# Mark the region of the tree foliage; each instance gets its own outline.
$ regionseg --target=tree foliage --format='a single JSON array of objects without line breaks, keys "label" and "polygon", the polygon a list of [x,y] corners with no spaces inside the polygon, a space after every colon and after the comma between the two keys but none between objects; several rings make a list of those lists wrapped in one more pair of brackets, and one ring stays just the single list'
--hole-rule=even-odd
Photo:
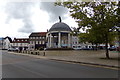
[{"label": "tree foliage", "polygon": [[54,4],[61,6],[67,7],[69,9],[70,13],[71,16],[75,19],[79,26],[79,29],[87,27],[89,29],[88,32],[89,33],[84,33],[79,35],[82,40],[80,41],[85,41],[87,40],[88,42],[95,43],[95,44],[98,43],[105,43],[106,45],[106,57],[109,58],[108,51],[108,43],[111,43],[114,38],[113,33],[108,30],[112,29],[115,26],[117,26],[120,20],[118,19],[120,19],[118,14],[120,13],[120,9],[118,7],[120,4],[117,3],[119,2],[100,2],[99,0],[95,2],[80,2],[76,1],[72,2],[67,1],[65,2],[57,2]]}]

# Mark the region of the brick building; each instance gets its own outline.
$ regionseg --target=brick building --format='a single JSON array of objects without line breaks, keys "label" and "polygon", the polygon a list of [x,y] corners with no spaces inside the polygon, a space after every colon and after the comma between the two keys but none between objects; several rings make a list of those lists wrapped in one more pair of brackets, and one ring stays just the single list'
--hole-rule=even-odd
[{"label": "brick building", "polygon": [[36,49],[40,50],[46,48],[46,33],[48,32],[35,32],[31,33],[29,37],[30,45],[30,49],[34,49],[32,50]]}]

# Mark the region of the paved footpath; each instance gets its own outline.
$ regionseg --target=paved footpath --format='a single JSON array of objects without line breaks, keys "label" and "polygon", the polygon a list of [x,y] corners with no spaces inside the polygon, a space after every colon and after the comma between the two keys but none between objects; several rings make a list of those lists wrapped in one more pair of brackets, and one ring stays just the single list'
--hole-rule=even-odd
[{"label": "paved footpath", "polygon": [[71,50],[67,51],[45,51],[45,56],[43,56],[44,51],[40,51],[40,55],[33,55],[22,53],[8,52],[11,53],[22,55],[26,55],[31,56],[38,58],[50,59],[52,60],[63,61],[77,63],[89,64],[103,66],[109,67],[113,67],[117,68],[120,67],[118,64],[118,63],[120,59],[120,56],[119,58],[120,53],[119,53],[115,51],[109,51],[110,57],[112,59],[106,59],[105,56],[105,51],[102,50],[98,51],[94,51],[78,50]]}]

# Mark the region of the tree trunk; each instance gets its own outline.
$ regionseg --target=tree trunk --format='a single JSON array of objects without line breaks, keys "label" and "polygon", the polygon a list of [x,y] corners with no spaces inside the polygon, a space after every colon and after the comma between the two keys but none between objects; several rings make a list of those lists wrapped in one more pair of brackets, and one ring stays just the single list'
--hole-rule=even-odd
[{"label": "tree trunk", "polygon": [[109,54],[108,47],[108,43],[106,43],[106,58],[110,59]]},{"label": "tree trunk", "polygon": [[92,50],[94,50],[93,43],[92,44]]},{"label": "tree trunk", "polygon": [[98,44],[96,43],[95,51],[96,50],[97,52],[97,48]]},{"label": "tree trunk", "polygon": [[106,49],[106,58],[109,59],[110,59],[109,55],[108,46],[108,35],[106,33],[106,41],[105,45]]}]

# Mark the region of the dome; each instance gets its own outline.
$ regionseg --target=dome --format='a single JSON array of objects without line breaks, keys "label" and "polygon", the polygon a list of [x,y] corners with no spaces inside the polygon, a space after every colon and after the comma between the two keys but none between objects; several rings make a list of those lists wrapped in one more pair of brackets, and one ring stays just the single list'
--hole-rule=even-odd
[{"label": "dome", "polygon": [[68,25],[62,22],[57,22],[59,23],[55,23],[49,30],[50,31],[72,31]]}]

